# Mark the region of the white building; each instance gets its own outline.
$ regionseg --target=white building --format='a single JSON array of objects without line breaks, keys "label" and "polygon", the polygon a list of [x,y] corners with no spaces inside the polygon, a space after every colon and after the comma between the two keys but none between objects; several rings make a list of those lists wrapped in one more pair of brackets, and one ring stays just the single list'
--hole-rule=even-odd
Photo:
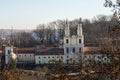
[{"label": "white building", "polygon": [[16,51],[15,52],[17,56],[17,62],[18,64],[25,63],[31,63],[31,64],[35,63],[35,48],[16,48]]},{"label": "white building", "polygon": [[[83,52],[84,44],[84,38],[82,30],[82,25],[80,22],[77,26],[77,30],[74,32],[78,33],[75,35],[71,35],[70,32],[69,24],[70,23],[66,22],[65,34],[63,38],[63,48],[51,47],[46,47],[42,49],[41,50],[40,46],[38,50],[40,51],[35,52],[37,51],[32,52],[34,51],[30,52],[32,51],[29,52],[29,50],[27,51],[22,49],[20,50],[17,49],[15,53],[16,53],[17,57],[17,62],[35,62],[35,64],[47,64],[52,62],[53,61],[60,61],[64,63],[75,63],[79,62],[79,60],[83,58],[83,54],[84,50]],[[9,47],[6,47],[6,52],[5,50],[6,58],[6,62],[7,64],[9,60],[8,58],[9,54],[12,54],[13,52],[13,47],[9,46],[11,47],[7,46]]]},{"label": "white building", "polygon": [[84,47],[84,62],[89,64],[90,61],[92,61],[96,63],[106,63],[110,62],[110,59],[105,55],[100,52],[101,51],[100,47]]},{"label": "white building", "polygon": [[13,53],[13,46],[9,45],[6,45],[5,50],[5,64],[8,64],[10,60],[11,59],[17,60],[16,59],[17,57],[15,53]]},{"label": "white building", "polygon": [[63,60],[64,54],[63,49],[52,47],[48,47],[44,49],[41,49],[41,51],[35,55],[35,63],[38,64],[50,64],[56,62],[63,62]]},{"label": "white building", "polygon": [[48,64],[52,62],[50,61],[62,61],[64,63],[75,63],[79,62],[80,58],[80,55],[82,59],[83,58],[83,54],[84,50],[83,52],[84,44],[84,37],[82,31],[82,25],[81,23],[77,25],[77,30],[75,32],[78,34],[76,35],[70,35],[70,31],[69,24],[70,23],[66,22],[66,26],[64,27],[66,27],[64,33],[65,31],[65,34],[63,40],[63,47],[59,48],[53,48],[49,49],[49,47],[43,51],[43,49],[40,49],[40,50],[39,54],[35,55],[35,63],[38,64]]},{"label": "white building", "polygon": [[81,58],[79,56],[81,55],[82,56],[81,59],[83,56],[83,54],[84,50],[83,52],[84,44],[84,38],[82,30],[82,25],[80,22],[77,27],[77,32],[76,30],[77,34],[78,35],[71,35],[70,32],[69,24],[70,23],[66,22],[65,34],[64,39],[64,46],[63,44],[64,52],[64,63],[71,63],[78,62],[78,58]]}]

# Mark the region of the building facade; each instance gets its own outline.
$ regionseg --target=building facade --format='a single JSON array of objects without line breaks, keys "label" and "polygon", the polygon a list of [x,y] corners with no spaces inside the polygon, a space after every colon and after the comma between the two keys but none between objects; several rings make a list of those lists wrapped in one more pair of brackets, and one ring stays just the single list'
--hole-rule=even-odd
[{"label": "building facade", "polygon": [[43,48],[37,47],[37,48],[32,50],[30,49],[23,49],[17,48],[13,50],[13,47],[11,46],[6,47],[5,51],[6,57],[6,62],[7,64],[9,60],[8,59],[8,55],[11,54],[13,53],[11,52],[15,52],[15,53],[17,57],[17,63],[30,63],[35,62],[35,64],[47,64],[51,63],[55,61],[59,61],[65,63],[77,63],[79,60],[80,56],[83,56],[80,58],[83,58],[84,50],[83,52],[84,44],[84,38],[82,30],[82,25],[80,22],[77,26],[77,30],[74,32],[78,33],[76,35],[72,35],[70,34],[70,30],[68,21],[66,21],[66,27],[64,31],[65,35],[64,33],[63,42],[63,48],[49,47]]},{"label": "building facade", "polygon": [[16,52],[17,58],[17,63],[35,63],[35,56],[36,52],[35,54],[35,48],[17,48],[15,54]]},{"label": "building facade", "polygon": [[16,55],[13,51],[13,46],[11,45],[6,45],[5,50],[5,64],[8,64],[11,59],[12,59],[16,60],[17,56]]},{"label": "building facade", "polygon": [[41,51],[39,52],[35,55],[35,63],[38,64],[51,64],[55,62],[63,62],[63,60],[64,54],[63,49],[58,48],[54,47],[48,47],[44,49],[39,50]]},{"label": "building facade", "polygon": [[84,47],[84,62],[86,63],[90,63],[88,62],[93,61],[95,63],[109,63],[110,61],[110,60],[106,55],[101,53],[101,51],[100,47]]},{"label": "building facade", "polygon": [[77,31],[74,31],[78,33],[75,35],[71,35],[70,32],[69,24],[70,23],[66,22],[65,34],[63,39],[64,43],[63,42],[64,54],[64,63],[72,63],[78,61],[77,59],[78,59],[80,55],[82,56],[81,59],[83,57],[84,53],[83,49],[84,47],[84,38],[82,30],[82,25],[80,22],[77,26]]}]

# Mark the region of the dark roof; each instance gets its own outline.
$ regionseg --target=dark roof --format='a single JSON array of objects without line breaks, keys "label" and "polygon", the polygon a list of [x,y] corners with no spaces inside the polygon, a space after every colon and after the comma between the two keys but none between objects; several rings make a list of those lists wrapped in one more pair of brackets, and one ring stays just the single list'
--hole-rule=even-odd
[{"label": "dark roof", "polygon": [[45,49],[40,49],[40,52],[36,54],[39,55],[64,55],[64,49],[52,47],[49,47]]},{"label": "dark roof", "polygon": [[84,55],[101,55],[103,54],[99,51],[93,52],[95,51],[89,51],[84,53],[86,54]]},{"label": "dark roof", "polygon": [[13,51],[15,52],[13,53],[20,54],[30,54],[43,55],[64,55],[64,50],[60,48],[56,47],[46,47],[40,46],[38,47],[39,49],[37,52],[35,47],[27,48],[16,48],[14,47]]},{"label": "dark roof", "polygon": [[27,53],[29,54],[32,53],[30,54],[34,53],[35,55],[35,48],[33,47],[31,48],[15,48],[14,47],[13,52],[18,54],[21,53],[21,54],[24,53],[22,54]]},{"label": "dark roof", "polygon": [[22,54],[26,53],[31,54],[31,53],[35,53],[35,50],[28,50],[30,51],[26,50],[19,50],[18,53],[24,53]]}]

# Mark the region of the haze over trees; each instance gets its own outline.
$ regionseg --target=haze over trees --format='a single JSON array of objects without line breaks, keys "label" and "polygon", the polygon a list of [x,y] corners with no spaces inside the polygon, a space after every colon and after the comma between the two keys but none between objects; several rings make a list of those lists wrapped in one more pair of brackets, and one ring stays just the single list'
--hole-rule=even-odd
[{"label": "haze over trees", "polygon": [[[13,42],[16,47],[27,47],[31,46],[31,47],[36,45],[37,44],[43,44],[47,45],[52,44],[59,43],[61,39],[62,39],[64,35],[65,23],[66,20],[58,20],[51,22],[47,24],[39,24],[36,28],[36,30],[26,32],[22,31],[24,32],[14,32],[14,29],[12,33],[12,38]],[[117,24],[114,18],[115,17],[103,15],[99,15],[95,17],[91,20],[87,19],[82,19],[83,28],[83,32],[84,36],[85,46],[97,46],[98,42],[97,44],[97,38],[106,38],[104,37],[108,34],[108,30],[109,26],[111,26],[115,24]],[[76,34],[75,29],[77,29],[77,26],[80,20],[78,19],[80,18],[77,18],[73,20],[68,20],[68,21],[71,31],[70,33],[73,35]],[[5,34],[8,34],[2,31],[1,32],[2,34],[0,36],[6,35],[7,36],[11,37],[11,33],[9,31],[8,35]]]},{"label": "haze over trees", "polygon": [[[113,17],[104,15],[100,15],[96,16],[93,20],[85,19],[82,20],[83,28],[83,33],[85,37],[85,44],[87,45],[91,45],[95,46],[97,44],[96,40],[97,42],[96,38],[101,38],[105,37],[105,36],[107,33],[108,28],[110,25],[117,24],[114,21]],[[65,24],[65,20],[56,20],[58,21],[54,21],[50,23],[49,22],[47,26],[44,25],[46,24],[42,25],[38,25],[38,26],[34,32],[35,32],[40,39],[42,41],[46,41],[43,39],[47,39],[46,40],[49,44],[48,39],[51,40],[52,38],[55,42],[56,34],[57,36],[57,41],[61,41],[59,40],[62,39],[64,35]],[[70,33],[73,35],[77,32],[75,32],[76,30],[74,29],[77,29],[77,26],[79,22],[79,18],[77,19],[76,19],[68,21],[71,31]],[[57,33],[57,34],[55,33],[56,31]]]}]

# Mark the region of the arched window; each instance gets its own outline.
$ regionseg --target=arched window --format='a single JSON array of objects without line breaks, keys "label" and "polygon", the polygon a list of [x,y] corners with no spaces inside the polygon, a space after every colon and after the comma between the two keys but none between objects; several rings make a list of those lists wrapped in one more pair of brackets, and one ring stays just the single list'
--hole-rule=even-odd
[{"label": "arched window", "polygon": [[69,48],[66,48],[66,53],[69,53]]},{"label": "arched window", "polygon": [[75,49],[74,47],[72,52],[75,53]]},{"label": "arched window", "polygon": [[81,44],[81,39],[79,39],[79,44]]},{"label": "arched window", "polygon": [[79,49],[79,53],[81,53],[82,52],[80,47]]},{"label": "arched window", "polygon": [[66,41],[67,45],[69,42],[69,40],[67,38]]},{"label": "arched window", "polygon": [[12,51],[8,50],[8,54],[10,54],[10,52]]}]

